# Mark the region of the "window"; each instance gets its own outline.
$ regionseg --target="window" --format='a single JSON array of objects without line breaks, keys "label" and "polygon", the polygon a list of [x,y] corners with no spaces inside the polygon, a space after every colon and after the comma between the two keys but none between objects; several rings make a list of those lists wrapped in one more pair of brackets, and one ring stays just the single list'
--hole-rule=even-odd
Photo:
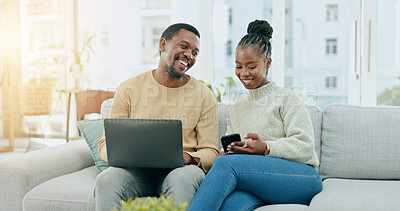
[{"label": "window", "polygon": [[4,1],[5,0],[0,0],[0,12],[1,10],[0,15],[0,25],[5,24],[6,20],[6,14],[8,14],[4,11],[6,11],[6,5]]},{"label": "window", "polygon": [[[385,1],[378,1],[377,4],[377,40],[376,51],[374,51],[374,44],[371,43],[370,57],[374,58],[374,54],[376,54],[376,95],[375,99],[376,99],[378,105],[383,105],[400,106],[400,31],[400,0],[387,2]],[[374,66],[371,60],[368,66],[366,65],[372,73]],[[370,90],[368,93],[372,93]],[[367,51],[369,46],[367,46]]]},{"label": "window", "polygon": [[232,8],[230,8],[228,12],[229,12],[229,24],[232,25]]},{"label": "window", "polygon": [[[15,134],[22,133],[28,133],[32,136],[49,136],[61,138],[65,135],[65,127],[61,127],[65,122],[66,106],[64,100],[65,93],[57,90],[66,90],[71,80],[67,80],[66,76],[73,60],[73,55],[70,49],[74,48],[69,41],[73,39],[70,33],[71,28],[68,10],[63,7],[72,8],[72,2],[64,0],[44,0],[40,1],[32,0],[26,0],[9,6],[9,9],[17,9],[21,12],[12,16],[9,23],[19,22],[21,30],[17,32],[21,34],[20,38],[21,60],[21,72],[17,73],[22,87],[31,87],[31,89],[19,89],[18,94],[22,96],[30,95],[29,99],[35,102],[32,104],[21,104],[21,112],[24,116],[17,120],[25,122],[23,127],[18,128]],[[31,116],[25,111],[32,111],[45,114],[40,117],[36,116]],[[8,37],[11,43],[16,44],[17,38]],[[46,90],[38,92],[43,84],[46,84]],[[32,90],[36,93],[32,96]],[[10,4],[10,0],[5,3]],[[39,107],[32,105],[40,105]]]},{"label": "window", "polygon": [[[360,73],[361,68],[370,68],[371,76],[378,65],[376,95],[380,95],[386,89],[392,89],[398,85],[400,59],[399,30],[400,0],[382,1],[372,5],[370,10],[363,7],[377,0],[362,0],[351,3],[347,0],[326,0],[311,4],[313,12],[310,12],[310,0],[284,1],[257,1],[251,4],[246,1],[208,1],[194,0],[185,2],[184,6],[172,0],[140,0],[136,1],[106,1],[108,6],[100,6],[96,3],[96,12],[90,16],[98,16],[86,25],[78,25],[83,29],[91,26],[94,21],[109,23],[109,49],[115,52],[125,52],[116,57],[108,56],[109,60],[99,59],[103,65],[98,62],[100,68],[109,63],[110,69],[118,69],[114,83],[121,82],[129,76],[135,75],[156,65],[158,52],[157,44],[160,34],[155,32],[156,27],[162,29],[174,22],[189,22],[198,28],[202,36],[200,56],[198,62],[189,73],[198,78],[208,80],[218,85],[227,77],[232,77],[237,83],[238,90],[243,88],[234,75],[234,60],[235,48],[241,37],[246,34],[247,23],[255,19],[264,19],[269,21],[274,29],[272,41],[273,47],[271,71],[268,76],[288,88],[299,87],[303,99],[309,99],[307,87],[311,86],[317,88],[315,100],[319,107],[323,107],[330,103],[338,102],[360,104],[365,103],[355,99],[364,99],[376,93],[364,89],[371,86],[361,86],[361,81],[365,84],[365,80],[373,78]],[[204,11],[213,11],[212,24],[199,13],[193,14],[198,8]],[[388,93],[379,97],[380,104],[394,104],[385,99],[397,99]],[[97,2],[96,0],[78,0],[86,6],[80,8],[87,14],[91,5],[85,2]],[[112,13],[107,13],[111,7],[125,15],[124,19],[118,18]],[[370,17],[376,9],[382,19],[368,23]],[[195,71],[204,68],[200,64],[215,65],[203,71]],[[381,40],[378,49],[374,48],[375,37]],[[372,61],[369,65],[365,63],[361,64],[361,58]],[[113,68],[114,63],[125,68]],[[98,31],[95,38],[101,42]],[[375,57],[379,57],[378,64],[374,63]],[[96,56],[102,55],[96,48]],[[371,40],[371,49],[368,45],[367,41]],[[208,37],[207,32],[211,33],[213,38]],[[205,58],[205,53],[213,59]],[[336,77],[336,79],[326,79],[329,77]],[[170,4],[167,8],[161,6]],[[205,44],[211,41],[213,45]],[[115,45],[123,42],[125,45]],[[272,71],[277,69],[286,71]],[[85,20],[81,14],[80,19]],[[369,32],[373,35],[369,38]]]},{"label": "window", "polygon": [[142,19],[143,23],[143,33],[142,46],[143,44],[142,53],[142,63],[152,63],[156,61],[156,57],[158,56],[158,50],[159,40],[163,31],[168,25],[168,18],[161,16],[159,17],[146,17]]},{"label": "window", "polygon": [[[272,23],[272,17],[271,13],[272,5],[272,1],[258,1],[249,3],[248,1],[214,1],[213,26],[213,54],[214,61],[213,76],[213,85],[217,86],[222,93],[222,102],[227,103],[233,103],[240,99],[247,94],[247,90],[242,85],[235,75],[235,49],[240,40],[246,33],[248,23],[256,19],[264,19]],[[226,86],[221,88],[220,84],[224,84],[229,77],[235,84],[232,92],[224,94]],[[205,51],[201,50],[201,57],[203,58]],[[201,43],[202,49],[205,45]],[[235,92],[236,97],[233,97],[234,93]],[[204,1],[198,0],[199,3]]]},{"label": "window", "polygon": [[108,47],[109,45],[109,37],[108,39],[109,33],[108,27],[107,25],[103,25],[101,31],[101,35],[102,39],[101,37],[102,44],[104,47]]},{"label": "window", "polygon": [[337,77],[326,77],[325,80],[325,87],[328,88],[337,88]]},{"label": "window", "polygon": [[326,8],[326,16],[327,14],[326,19],[328,21],[337,21],[338,19],[338,5],[327,5]]},{"label": "window", "polygon": [[326,39],[326,54],[329,55],[336,55],[337,53],[337,39]]},{"label": "window", "polygon": [[285,87],[293,87],[293,77],[291,76],[286,76],[285,79]]},{"label": "window", "polygon": [[226,48],[227,52],[227,56],[232,56],[232,42],[233,41],[229,40],[227,42],[227,50]]},{"label": "window", "polygon": [[153,46],[154,47],[158,49],[159,43],[160,38],[162,33],[164,30],[165,29],[160,27],[157,27],[153,28],[152,32]]},{"label": "window", "polygon": [[141,0],[140,3],[141,8],[146,9],[151,9],[166,8],[170,7],[170,0]]}]

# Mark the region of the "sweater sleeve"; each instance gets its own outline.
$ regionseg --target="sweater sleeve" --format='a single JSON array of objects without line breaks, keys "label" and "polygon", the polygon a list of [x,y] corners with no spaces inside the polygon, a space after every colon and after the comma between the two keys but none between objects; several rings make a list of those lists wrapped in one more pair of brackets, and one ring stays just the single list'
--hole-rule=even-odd
[{"label": "sweater sleeve", "polygon": [[270,148],[269,156],[286,159],[288,160],[314,165],[319,165],[312,158],[314,152],[314,138],[312,125],[311,120],[307,111],[305,107],[297,96],[293,95],[288,95],[282,107],[280,107],[280,114],[283,121],[286,137],[273,141],[267,141]]},{"label": "sweater sleeve", "polygon": [[217,109],[218,109],[216,101],[212,93],[203,103],[203,108],[198,122],[195,128],[197,137],[197,146],[195,152],[188,152],[198,163],[201,168],[206,172],[208,172],[218,155],[219,150],[218,149],[218,122]]},{"label": "sweater sleeve", "polygon": [[[129,113],[129,106],[128,99],[130,99],[127,95],[128,93],[122,89],[117,89],[116,93],[113,100],[109,115],[107,116],[110,118],[129,118],[130,114]],[[106,146],[105,139],[105,135],[103,131],[103,135],[101,139],[99,140],[98,145],[98,153],[100,158],[108,163]]]}]

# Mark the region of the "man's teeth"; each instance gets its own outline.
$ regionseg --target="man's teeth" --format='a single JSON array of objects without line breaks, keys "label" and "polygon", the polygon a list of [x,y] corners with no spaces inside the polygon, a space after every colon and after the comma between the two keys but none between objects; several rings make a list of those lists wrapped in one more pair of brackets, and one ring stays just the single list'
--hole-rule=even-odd
[{"label": "man's teeth", "polygon": [[187,67],[188,65],[189,64],[185,61],[181,60],[179,60],[180,63]]}]

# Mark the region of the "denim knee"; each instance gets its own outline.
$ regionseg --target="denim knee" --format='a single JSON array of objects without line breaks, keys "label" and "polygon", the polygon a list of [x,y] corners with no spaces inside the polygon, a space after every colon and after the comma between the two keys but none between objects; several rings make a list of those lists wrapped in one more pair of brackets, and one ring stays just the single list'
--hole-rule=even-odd
[{"label": "denim knee", "polygon": [[225,156],[221,156],[216,159],[210,171],[212,171],[221,170],[226,171],[230,169],[233,169],[234,163],[237,156],[238,155],[223,155]]},{"label": "denim knee", "polygon": [[229,156],[232,156],[230,155],[224,155],[226,156],[221,156],[217,158],[214,162],[212,167],[215,167],[224,166],[228,165],[229,161]]},{"label": "denim knee", "polygon": [[98,175],[96,179],[95,194],[96,206],[96,210],[102,211],[105,210],[111,210],[115,206],[119,209],[119,202],[121,199],[126,200],[126,198],[121,198],[122,188],[119,180],[116,175],[117,170],[113,167],[109,167],[109,168],[105,170]]},{"label": "denim knee", "polygon": [[175,169],[168,174],[163,181],[161,187],[161,192],[165,195],[171,195],[177,199],[179,203],[186,201],[189,203],[191,202],[197,190],[204,178],[205,174],[202,169],[194,165],[188,165],[183,167]]},{"label": "denim knee", "polygon": [[126,200],[130,196],[126,194],[126,189],[131,183],[138,182],[133,179],[132,178],[131,174],[126,170],[121,168],[109,167],[98,175],[96,179],[96,191],[95,191],[97,194],[102,193],[106,194],[104,195],[109,195],[109,193],[119,193],[117,194],[123,197],[122,199]]},{"label": "denim knee", "polygon": [[163,191],[168,191],[168,188],[183,189],[185,189],[189,187],[193,187],[197,189],[203,180],[205,176],[205,173],[198,167],[194,165],[190,165],[175,169],[168,174],[165,178],[162,186],[167,188],[165,190],[163,187]]},{"label": "denim knee", "polygon": [[115,187],[115,185],[111,183],[118,181],[117,179],[116,181],[114,170],[115,172],[115,168],[111,167],[109,167],[109,168],[105,170],[98,175],[96,179],[96,186],[95,186],[97,191],[101,189],[108,190],[112,187]]}]

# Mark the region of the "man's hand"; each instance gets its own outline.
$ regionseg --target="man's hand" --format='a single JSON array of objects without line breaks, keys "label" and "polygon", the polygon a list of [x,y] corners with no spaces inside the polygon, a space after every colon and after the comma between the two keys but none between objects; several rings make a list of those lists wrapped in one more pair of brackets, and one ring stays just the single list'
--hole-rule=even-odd
[{"label": "man's hand", "polygon": [[183,152],[183,161],[185,165],[188,164],[192,164],[197,165],[197,162],[195,161],[191,155],[186,152]]},{"label": "man's hand", "polygon": [[229,154],[226,152],[224,152],[224,150],[223,149],[222,149],[219,154],[218,157],[225,155]]},{"label": "man's hand", "polygon": [[228,154],[251,154],[264,155],[264,153],[267,149],[267,144],[262,141],[261,140],[257,134],[251,133],[249,133],[243,138],[248,139],[252,139],[252,141],[248,142],[240,141],[231,143],[227,148],[228,148]]}]

